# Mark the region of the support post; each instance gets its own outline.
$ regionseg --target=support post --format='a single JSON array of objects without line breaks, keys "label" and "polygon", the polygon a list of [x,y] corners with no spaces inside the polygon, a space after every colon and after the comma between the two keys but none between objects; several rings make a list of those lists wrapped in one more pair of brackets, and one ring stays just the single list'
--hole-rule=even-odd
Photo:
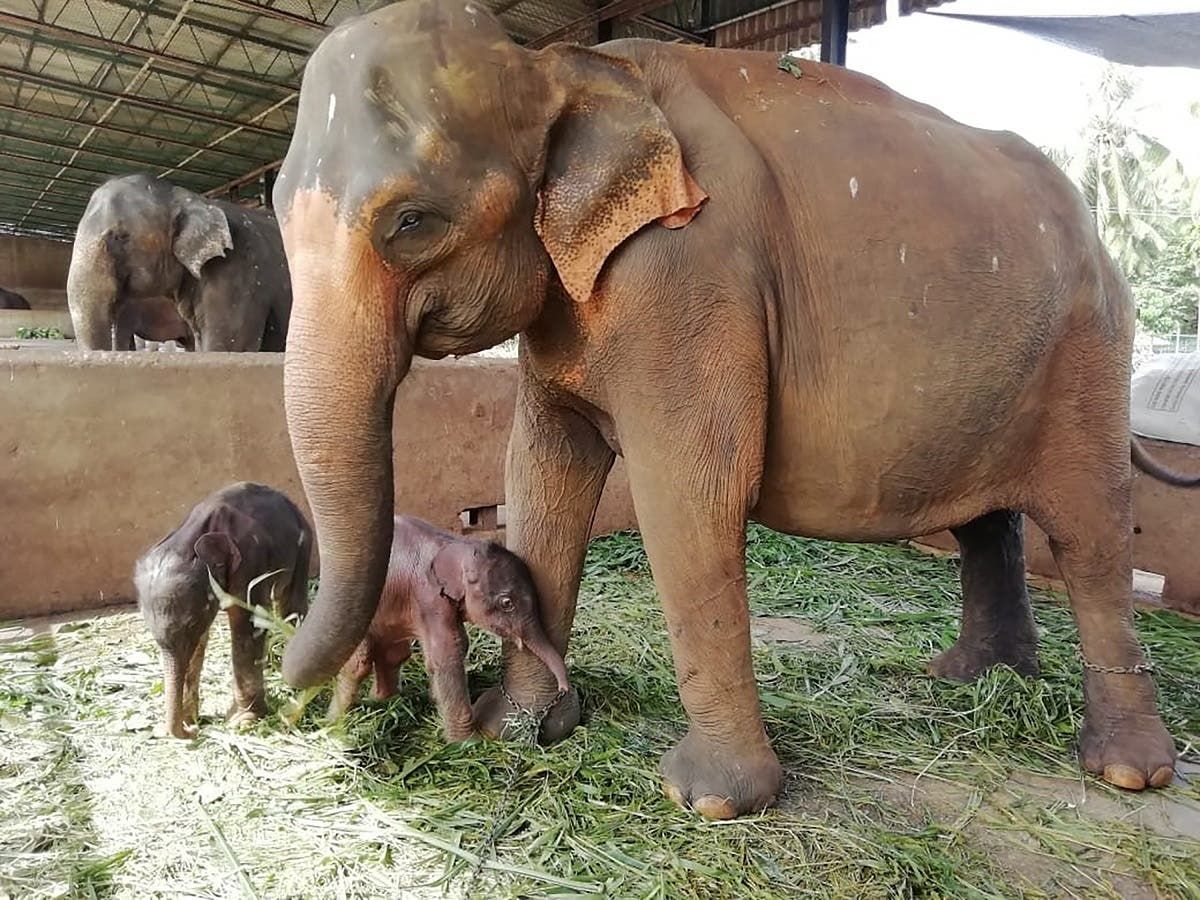
[{"label": "support post", "polygon": [[822,7],[821,50],[821,61],[841,66],[845,66],[849,19],[850,0],[823,0]]},{"label": "support post", "polygon": [[262,207],[266,209],[273,209],[273,204],[272,197],[278,169],[269,169],[263,172],[261,182],[261,192],[260,199]]}]

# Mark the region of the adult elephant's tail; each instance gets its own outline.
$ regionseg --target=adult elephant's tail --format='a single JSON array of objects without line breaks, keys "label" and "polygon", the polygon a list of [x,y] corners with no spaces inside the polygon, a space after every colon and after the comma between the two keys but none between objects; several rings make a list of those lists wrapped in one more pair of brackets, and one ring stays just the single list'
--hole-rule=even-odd
[{"label": "adult elephant's tail", "polygon": [[1133,464],[1143,472],[1164,483],[1179,487],[1192,488],[1200,486],[1200,475],[1187,475],[1179,473],[1165,467],[1153,458],[1137,437],[1131,435],[1131,459]]}]

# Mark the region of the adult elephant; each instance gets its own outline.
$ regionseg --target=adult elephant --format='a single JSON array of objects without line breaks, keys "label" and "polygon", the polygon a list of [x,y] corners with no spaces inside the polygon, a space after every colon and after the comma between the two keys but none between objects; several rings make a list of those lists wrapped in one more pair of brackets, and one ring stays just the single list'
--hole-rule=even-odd
[{"label": "adult elephant", "polygon": [[283,351],[291,308],[291,286],[277,221],[270,211],[248,209],[229,202],[210,199],[151,176],[138,174],[113,178],[94,190],[77,229],[67,283],[68,299],[78,345],[84,349],[132,349],[134,334],[152,340],[171,340],[137,332],[137,322],[169,320],[156,298],[169,297],[194,349],[205,351]]},{"label": "adult elephant", "polygon": [[[615,453],[624,457],[637,515],[667,621],[689,733],[662,761],[668,793],[707,816],[729,817],[773,802],[782,774],[760,719],[749,641],[743,550],[748,517],[790,534],[878,542],[953,528],[963,548],[964,626],[957,644],[932,664],[940,674],[969,679],[998,662],[1036,673],[1036,636],[1024,579],[1019,511],[1030,514],[1052,538],[1081,633],[1087,706],[1080,744],[1083,766],[1128,789],[1170,781],[1176,752],[1156,709],[1155,688],[1133,628],[1131,611],[1129,374],[1134,308],[1077,192],[1043,155],[1014,135],[970,129],[859,74],[803,61],[781,72],[775,54],[720,51],[639,40],[529,51],[514,45],[487,11],[471,0],[410,0],[343,23],[321,43],[306,67],[294,137],[274,192],[297,294],[284,376],[289,431],[318,532],[323,574],[317,603],[284,654],[284,677],[298,687],[333,676],[366,630],[383,582],[392,530],[394,394],[414,357],[472,353],[521,332],[519,392],[507,463],[508,544],[533,570],[547,628],[559,652],[566,652],[589,528]],[[510,697],[533,709],[555,697],[555,680],[533,655],[506,644],[504,685],[476,701],[477,723],[491,735],[502,731]],[[544,740],[564,735],[580,718],[577,697],[565,696],[542,726]]]}]

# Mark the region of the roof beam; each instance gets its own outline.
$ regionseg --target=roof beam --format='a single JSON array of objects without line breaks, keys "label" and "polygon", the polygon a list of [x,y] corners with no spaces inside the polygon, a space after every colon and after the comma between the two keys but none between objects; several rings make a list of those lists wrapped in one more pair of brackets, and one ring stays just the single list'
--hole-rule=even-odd
[{"label": "roof beam", "polygon": [[[259,36],[249,36],[230,27],[221,25],[193,15],[186,15],[181,18],[182,23],[201,30],[283,52],[306,59],[311,52],[311,47],[287,43],[276,39]],[[146,13],[151,16],[173,20],[175,15],[172,11],[146,7],[145,0],[105,0],[106,3],[139,13]]]},{"label": "roof beam", "polygon": [[[25,155],[0,147],[0,161],[7,159],[24,163],[33,163],[39,165],[56,165],[39,158]],[[6,172],[19,177],[43,179],[53,177],[45,172],[32,172],[18,168],[7,168],[0,166],[0,172]],[[72,184],[81,185],[93,191],[100,181],[84,180],[63,175],[56,180]]]},{"label": "roof beam", "polygon": [[596,25],[607,20],[640,15],[663,5],[663,0],[615,0],[600,8],[580,17],[529,42],[526,46],[532,49],[541,48],[569,37],[581,28]]},{"label": "roof beam", "polygon": [[[82,165],[77,162],[68,163],[58,160],[45,159],[20,153],[8,147],[0,147],[0,155],[57,169],[66,168],[79,172],[102,176],[105,180],[127,174],[120,171],[113,171]],[[36,177],[53,177],[44,174]],[[190,174],[184,171],[183,175]]]},{"label": "roof beam", "polygon": [[72,218],[61,218],[52,211],[39,210],[35,213],[29,208],[0,207],[0,221],[8,220],[10,224],[16,224],[13,220],[19,218],[27,220],[35,220],[42,224],[51,225],[74,231],[77,222]]},{"label": "roof beam", "polygon": [[277,92],[294,90],[297,86],[238,71],[199,63],[177,56],[39,21],[8,12],[0,11],[0,26],[9,25],[9,29],[0,28],[22,39],[36,41],[44,35],[55,38],[69,48],[79,46],[109,53],[115,52],[152,60],[154,70],[165,68],[168,74],[174,74],[171,69],[190,75],[210,74],[254,88],[263,88]]},{"label": "roof beam", "polygon": [[[77,119],[40,110],[20,107],[0,102],[0,110],[26,116],[59,122],[72,127],[92,128],[181,148],[191,151],[196,149],[197,145],[165,136],[157,133],[140,131],[115,125],[108,122],[101,123],[84,119]],[[232,150],[212,146],[211,151],[255,163],[258,158]]]},{"label": "roof beam", "polygon": [[259,15],[291,24],[318,30],[325,30],[328,26],[318,21],[282,10],[260,4],[251,0],[224,0],[222,1],[237,7],[251,11]]},{"label": "roof beam", "polygon": [[646,15],[637,15],[631,20],[642,26],[656,31],[675,40],[691,43],[704,44],[704,38],[690,32]]},{"label": "roof beam", "polygon": [[[32,187],[27,181],[23,181],[18,178],[8,178],[9,171],[0,167],[0,194],[6,195],[11,193],[24,194],[32,198],[42,196],[40,188]],[[86,190],[81,193],[74,192],[65,186],[61,189],[56,189],[55,196],[62,196],[65,201],[86,200],[92,191]]]},{"label": "roof beam", "polygon": [[252,170],[245,174],[205,192],[206,196],[215,197],[229,193],[242,186],[251,183],[270,171],[276,170],[281,167],[283,159],[281,158]]},{"label": "roof beam", "polygon": [[[77,152],[102,158],[117,163],[156,169],[162,167],[162,162],[140,157],[127,156],[107,148],[87,146],[81,147],[75,144],[65,144],[50,140],[41,135],[34,137],[0,129],[0,137],[24,142],[49,149],[64,151],[70,153]],[[226,178],[228,174],[189,167],[189,172],[199,176],[211,178]],[[59,165],[74,165],[63,161]]]},{"label": "roof beam", "polygon": [[50,76],[24,71],[0,64],[0,76],[18,81],[25,80],[73,93],[91,96],[111,101],[118,101],[133,106],[137,106],[166,114],[225,127],[240,127],[253,133],[286,141],[290,139],[290,134],[261,126],[240,122],[188,107],[178,107],[142,96],[122,94],[95,87],[67,81]]}]

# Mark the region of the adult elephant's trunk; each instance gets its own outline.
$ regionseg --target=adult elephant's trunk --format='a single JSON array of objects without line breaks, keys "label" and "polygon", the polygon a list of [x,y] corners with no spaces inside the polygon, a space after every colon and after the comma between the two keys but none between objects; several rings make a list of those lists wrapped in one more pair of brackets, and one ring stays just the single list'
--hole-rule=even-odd
[{"label": "adult elephant's trunk", "polygon": [[392,419],[395,388],[409,369],[412,349],[400,326],[395,287],[370,250],[342,231],[330,242],[328,229],[321,244],[288,245],[294,298],[285,359],[285,396],[288,427],[297,464],[314,520],[321,565],[320,588],[312,608],[286,650],[282,666],[284,678],[295,687],[310,687],[334,676],[365,634],[378,602],[387,570],[393,523]]},{"label": "adult elephant's trunk", "polygon": [[97,240],[78,240],[73,250],[67,283],[68,304],[77,346],[82,349],[95,350],[112,350],[114,314],[117,290],[117,282],[105,242],[102,238]]},{"label": "adult elephant's trunk", "polygon": [[549,640],[539,623],[528,627],[522,637],[524,648],[529,651],[543,663],[555,677],[559,689],[565,693],[570,689],[565,663],[561,656]]}]

